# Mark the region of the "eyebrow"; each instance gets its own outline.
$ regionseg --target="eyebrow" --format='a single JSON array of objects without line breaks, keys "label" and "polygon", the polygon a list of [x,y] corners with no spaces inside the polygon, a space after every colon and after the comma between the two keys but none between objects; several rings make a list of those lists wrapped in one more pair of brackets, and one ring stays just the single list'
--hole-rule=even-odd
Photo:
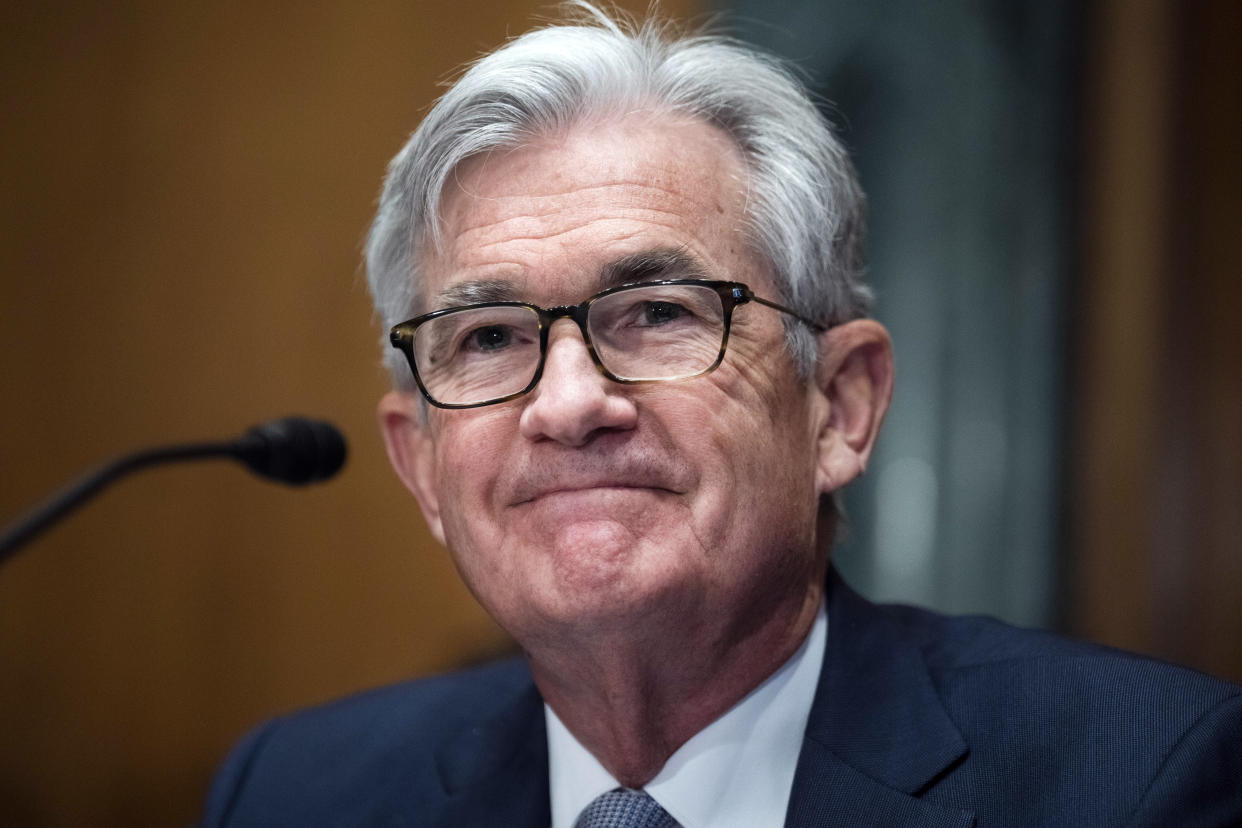
[{"label": "eyebrow", "polygon": [[455,283],[446,287],[438,293],[437,298],[442,303],[440,307],[454,307],[464,305],[493,302],[516,301],[516,294],[513,283],[503,280],[475,280]]},{"label": "eyebrow", "polygon": [[[599,270],[598,291],[629,283],[682,278],[697,279],[706,278],[707,270],[698,258],[683,248],[660,248],[627,255],[604,264]],[[437,305],[444,308],[491,302],[521,301],[516,283],[508,280],[485,279],[458,282],[447,286],[435,296]]]},{"label": "eyebrow", "polygon": [[599,289],[602,290],[628,283],[679,278],[705,279],[707,271],[699,259],[683,248],[662,248],[629,255],[605,264],[600,270]]}]

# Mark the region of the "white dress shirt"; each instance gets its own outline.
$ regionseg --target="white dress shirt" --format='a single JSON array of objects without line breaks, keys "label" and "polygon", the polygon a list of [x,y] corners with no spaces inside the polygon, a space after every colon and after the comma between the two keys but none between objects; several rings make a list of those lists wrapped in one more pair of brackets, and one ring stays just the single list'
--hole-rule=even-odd
[{"label": "white dress shirt", "polygon": [[[685,828],[756,828],[783,826],[803,738],[823,662],[828,624],[823,603],[806,640],[789,660],[737,704],[681,746],[644,790]],[[572,734],[545,703],[548,740],[552,828],[572,828],[579,814],[596,796],[621,785]]]}]

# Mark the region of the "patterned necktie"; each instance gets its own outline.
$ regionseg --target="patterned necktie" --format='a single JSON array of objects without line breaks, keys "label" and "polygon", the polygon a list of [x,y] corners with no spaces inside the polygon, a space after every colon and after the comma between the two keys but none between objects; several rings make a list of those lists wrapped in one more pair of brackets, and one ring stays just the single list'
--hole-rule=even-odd
[{"label": "patterned necktie", "polygon": [[643,791],[624,788],[618,788],[599,795],[585,808],[575,823],[574,828],[679,828],[679,824],[653,799]]}]

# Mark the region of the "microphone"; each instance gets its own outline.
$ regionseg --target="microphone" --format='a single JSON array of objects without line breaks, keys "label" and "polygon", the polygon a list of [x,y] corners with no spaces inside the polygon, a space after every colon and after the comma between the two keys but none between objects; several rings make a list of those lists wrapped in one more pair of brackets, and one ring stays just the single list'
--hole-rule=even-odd
[{"label": "microphone", "polygon": [[347,454],[346,442],[341,432],[329,423],[301,417],[288,417],[257,425],[232,441],[183,444],[142,450],[123,456],[101,466],[78,479],[5,530],[0,537],[0,566],[24,545],[116,480],[138,469],[181,461],[224,457],[238,460],[259,476],[296,486],[327,480],[343,467]]},{"label": "microphone", "polygon": [[346,459],[347,450],[344,438],[340,431],[329,423],[298,417],[290,417],[256,425],[233,443],[232,455],[258,475],[292,485],[303,485],[329,479],[341,469]]}]

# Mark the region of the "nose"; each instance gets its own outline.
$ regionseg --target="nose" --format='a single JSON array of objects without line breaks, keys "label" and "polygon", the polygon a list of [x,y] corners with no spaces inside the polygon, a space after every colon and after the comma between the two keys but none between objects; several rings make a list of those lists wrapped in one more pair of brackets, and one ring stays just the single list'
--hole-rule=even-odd
[{"label": "nose", "polygon": [[525,439],[536,440],[547,439],[572,447],[582,447],[600,432],[632,429],[637,422],[637,409],[621,385],[608,379],[597,370],[579,330],[570,319],[562,319],[553,324],[549,334],[549,342],[543,372],[538,384],[530,393],[520,419],[519,432]]}]

